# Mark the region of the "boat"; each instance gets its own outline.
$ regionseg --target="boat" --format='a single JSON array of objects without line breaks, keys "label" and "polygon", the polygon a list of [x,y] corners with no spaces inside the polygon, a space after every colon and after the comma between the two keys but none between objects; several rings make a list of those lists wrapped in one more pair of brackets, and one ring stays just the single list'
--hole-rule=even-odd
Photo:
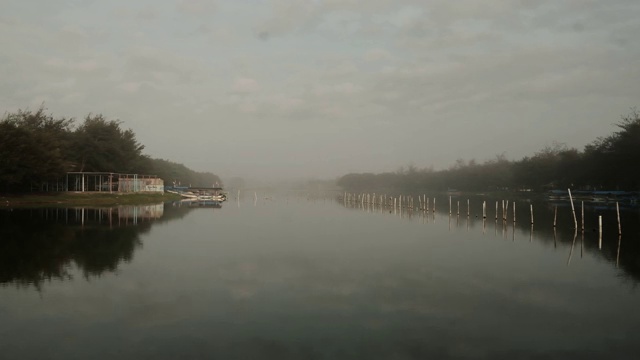
[{"label": "boat", "polygon": [[216,201],[221,202],[226,201],[227,197],[226,193],[222,191],[222,188],[218,187],[206,188],[208,187],[179,187],[173,186],[171,187],[165,187],[165,192],[176,194],[186,199],[202,201]]}]

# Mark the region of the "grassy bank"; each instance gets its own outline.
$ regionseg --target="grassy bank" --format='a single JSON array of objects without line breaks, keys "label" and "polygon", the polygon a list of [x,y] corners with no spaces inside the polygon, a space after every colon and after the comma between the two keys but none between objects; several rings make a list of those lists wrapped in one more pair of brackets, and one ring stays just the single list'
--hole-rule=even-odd
[{"label": "grassy bank", "polygon": [[96,207],[122,205],[138,205],[151,204],[180,199],[179,195],[164,193],[153,193],[147,194],[135,193],[131,194],[121,193],[116,194],[102,193],[86,193],[60,192],[58,193],[39,193],[17,194],[8,194],[0,195],[0,207],[55,206],[92,206]]}]

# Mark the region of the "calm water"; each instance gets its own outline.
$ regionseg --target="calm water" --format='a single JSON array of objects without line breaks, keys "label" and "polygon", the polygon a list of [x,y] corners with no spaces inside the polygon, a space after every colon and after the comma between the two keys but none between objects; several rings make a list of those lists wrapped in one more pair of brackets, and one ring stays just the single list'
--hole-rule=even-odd
[{"label": "calm water", "polygon": [[[346,204],[335,199],[285,196],[225,202],[221,208],[172,204],[108,209],[0,209],[0,359],[199,359],[602,359],[637,359],[640,355],[640,235],[638,210],[622,209],[623,237],[618,239],[615,210],[589,206],[585,209],[586,231],[574,238],[570,208],[561,203],[558,209],[558,230],[553,235],[553,204],[535,203],[535,226],[531,232],[528,201],[517,203],[518,223],[494,221],[494,198],[489,200],[488,222],[482,223],[480,199],[472,199],[471,217],[466,217],[466,198],[461,200],[461,215],[449,217],[447,197],[438,198],[439,211],[429,214]],[[606,217],[602,250],[598,245],[597,215]]]}]

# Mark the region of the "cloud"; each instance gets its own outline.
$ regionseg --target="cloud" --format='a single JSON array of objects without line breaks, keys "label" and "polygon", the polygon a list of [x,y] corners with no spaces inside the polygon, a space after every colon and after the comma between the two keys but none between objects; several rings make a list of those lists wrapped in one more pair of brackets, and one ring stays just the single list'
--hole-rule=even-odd
[{"label": "cloud", "polygon": [[246,78],[242,77],[244,78],[239,78],[235,79],[231,90],[235,93],[239,93],[246,94],[258,92],[260,90],[260,86],[256,80],[252,78]]},{"label": "cloud", "polygon": [[387,50],[379,48],[375,48],[370,50],[369,50],[363,55],[364,60],[371,62],[382,61],[391,59],[392,57],[390,53]]},{"label": "cloud", "polygon": [[212,16],[216,9],[217,0],[180,0],[177,6],[178,11],[184,14],[195,16]]},{"label": "cloud", "polygon": [[[214,171],[226,176],[255,171],[249,150],[235,157],[205,158],[202,154],[215,147],[215,154],[233,154],[238,147],[256,146],[267,164],[269,158],[279,158],[264,171],[286,175],[307,172],[325,176],[339,175],[344,169],[378,171],[388,163],[392,170],[411,160],[419,166],[446,167],[458,157],[484,156],[478,150],[465,154],[462,146],[433,158],[415,153],[415,143],[424,144],[425,150],[450,146],[446,139],[459,138],[463,128],[474,134],[476,140],[466,139],[467,147],[485,150],[488,157],[507,151],[514,156],[537,150],[538,144],[558,140],[577,147],[612,130],[609,125],[636,102],[640,87],[636,63],[640,48],[639,2],[627,0],[507,1],[341,0],[179,1],[167,6],[153,1],[82,2],[73,7],[38,0],[7,2],[0,17],[0,79],[0,111],[12,111],[45,101],[50,111],[60,116],[81,117],[91,111],[122,119],[135,130],[152,154],[198,165],[216,163]],[[323,130],[333,147],[311,141],[296,143],[300,151],[281,152],[269,138],[285,139]],[[244,134],[252,144],[223,139],[211,145],[204,134],[216,132]],[[299,163],[300,153],[314,160],[318,152],[334,163],[295,168],[288,163]],[[390,146],[378,155],[362,139],[385,139]],[[206,131],[193,134],[174,124],[178,117]],[[174,146],[168,139],[180,135],[194,140],[190,146]],[[511,141],[504,134],[513,135],[522,127],[531,128],[526,139]],[[256,124],[269,124],[259,135],[254,135]],[[211,115],[228,121],[211,121]],[[355,131],[363,137],[346,136]],[[504,141],[486,141],[503,137]]]}]

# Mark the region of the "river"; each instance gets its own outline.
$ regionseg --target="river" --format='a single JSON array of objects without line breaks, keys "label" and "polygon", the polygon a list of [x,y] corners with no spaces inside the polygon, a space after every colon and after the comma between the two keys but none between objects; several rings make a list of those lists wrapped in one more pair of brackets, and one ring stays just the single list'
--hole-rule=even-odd
[{"label": "river", "polygon": [[[230,200],[221,205],[177,203],[96,209],[82,208],[0,209],[0,359],[496,359],[636,359],[640,348],[640,236],[638,208],[621,208],[623,236],[618,238],[615,209],[588,204],[585,210],[585,232],[574,232],[571,210],[567,203],[558,205],[558,227],[552,227],[555,204],[517,199],[518,221],[495,219],[494,199],[472,198],[468,217],[466,198],[454,198],[450,217],[447,197],[439,197],[437,211],[382,208],[372,204],[348,203],[334,195],[265,195]],[[600,244],[596,223],[598,215],[604,217],[604,233]],[[488,219],[482,220],[481,201],[488,201]],[[530,205],[534,205],[534,227],[530,226]]]}]

